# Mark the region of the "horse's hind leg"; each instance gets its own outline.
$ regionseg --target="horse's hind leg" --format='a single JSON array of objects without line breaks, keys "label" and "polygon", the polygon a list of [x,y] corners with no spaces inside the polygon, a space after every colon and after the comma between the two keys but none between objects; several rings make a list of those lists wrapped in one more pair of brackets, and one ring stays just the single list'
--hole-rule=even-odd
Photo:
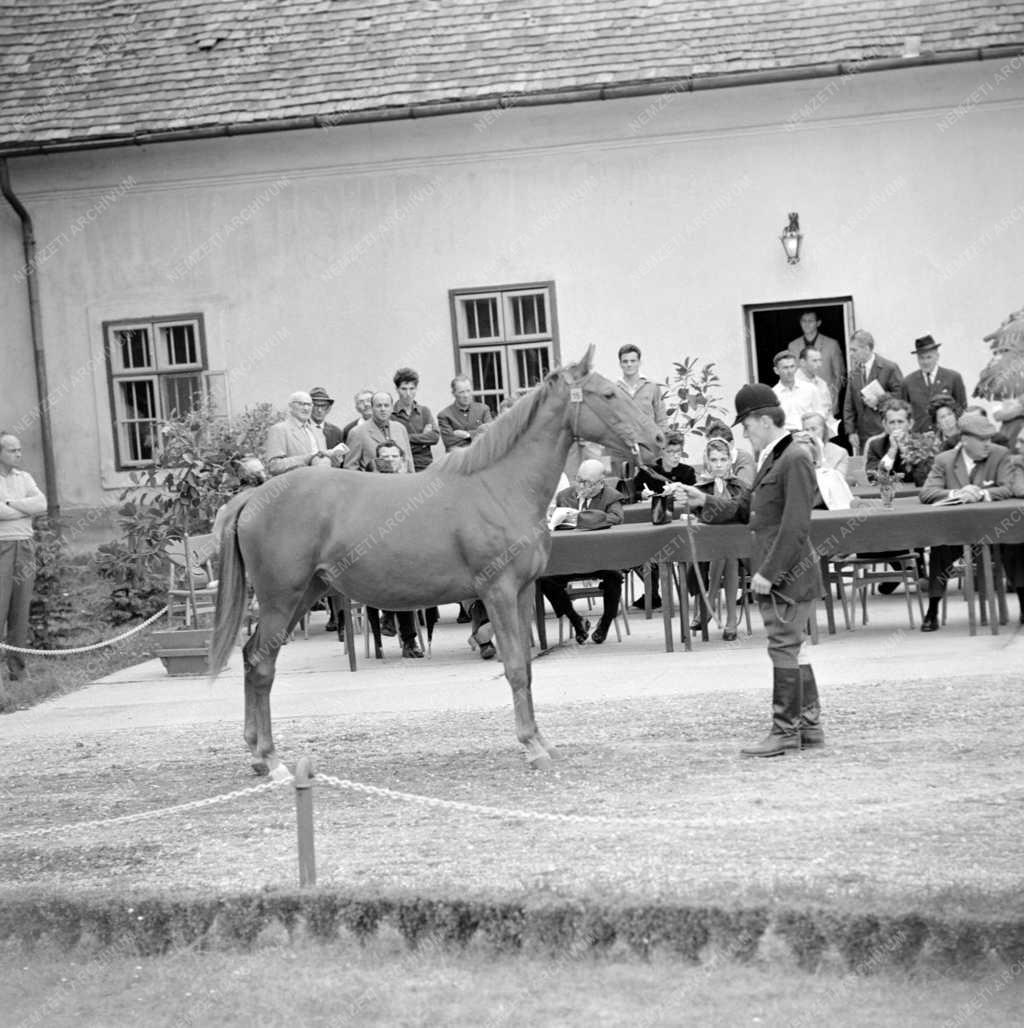
[{"label": "horse's hind leg", "polygon": [[485,601],[490,618],[495,628],[507,679],[512,689],[517,737],[524,747],[527,761],[534,769],[545,770],[551,768],[551,759],[541,739],[535,720],[530,684],[531,675],[528,633],[524,635],[521,607],[522,590],[517,596],[506,589],[497,589],[487,594]]},{"label": "horse's hind leg", "polygon": [[245,724],[244,735],[252,756],[252,767],[257,774],[273,774],[280,766],[280,761],[276,754],[272,734],[270,707],[270,694],[274,679],[278,652],[287,638],[290,627],[287,619],[263,610],[257,629],[243,647],[245,686]]}]

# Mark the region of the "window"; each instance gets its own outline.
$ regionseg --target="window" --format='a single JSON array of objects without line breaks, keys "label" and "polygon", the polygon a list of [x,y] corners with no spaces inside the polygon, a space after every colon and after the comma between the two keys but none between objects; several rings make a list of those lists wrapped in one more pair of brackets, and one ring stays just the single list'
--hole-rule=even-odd
[{"label": "window", "polygon": [[104,328],[111,407],[118,469],[129,469],[150,463],[156,456],[160,423],[173,414],[186,414],[208,397],[215,403],[224,401],[225,376],[208,374],[202,315],[187,315],[178,317],[104,323]]},{"label": "window", "polygon": [[455,341],[456,371],[471,378],[476,399],[487,404],[495,414],[504,399],[516,397],[538,383],[558,362],[558,352],[553,283],[485,289],[454,290],[450,293]]}]

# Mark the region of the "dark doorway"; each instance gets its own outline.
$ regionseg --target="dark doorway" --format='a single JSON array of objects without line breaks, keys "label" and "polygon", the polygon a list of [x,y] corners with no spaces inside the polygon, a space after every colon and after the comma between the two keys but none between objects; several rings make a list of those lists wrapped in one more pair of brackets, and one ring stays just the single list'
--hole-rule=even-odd
[{"label": "dark doorway", "polygon": [[830,337],[838,341],[845,356],[847,340],[854,329],[852,296],[744,305],[745,324],[748,344],[748,365],[751,381],[774,385],[776,381],[772,363],[774,355],[802,335],[800,323],[801,315],[807,311],[815,311],[820,319],[819,334]]}]

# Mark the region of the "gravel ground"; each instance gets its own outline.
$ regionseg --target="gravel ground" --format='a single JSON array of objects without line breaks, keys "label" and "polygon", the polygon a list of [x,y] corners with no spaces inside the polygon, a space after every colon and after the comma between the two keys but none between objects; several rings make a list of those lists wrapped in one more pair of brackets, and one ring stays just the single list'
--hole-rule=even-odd
[{"label": "gravel ground", "polygon": [[[546,710],[541,727],[563,754],[555,772],[528,772],[511,735],[508,710],[381,713],[344,718],[281,719],[275,724],[279,750],[290,763],[307,753],[324,773],[409,792],[512,809],[602,816],[596,823],[551,822],[470,814],[320,787],[315,791],[318,871],[320,884],[465,895],[535,894],[633,899],[820,902],[857,909],[940,908],[948,912],[1018,914],[1024,912],[1020,842],[1024,834],[1024,699],[1018,679],[979,676],[955,681],[849,686],[826,700],[828,749],[769,761],[740,759],[738,749],[768,727],[764,696],[715,693],[567,704]],[[286,788],[129,825],[71,828],[32,838],[4,839],[9,832],[152,810],[253,785],[237,723],[162,730],[144,729],[8,740],[0,838],[0,875],[9,891],[26,885],[63,890],[240,890],[297,883],[293,790]]]}]

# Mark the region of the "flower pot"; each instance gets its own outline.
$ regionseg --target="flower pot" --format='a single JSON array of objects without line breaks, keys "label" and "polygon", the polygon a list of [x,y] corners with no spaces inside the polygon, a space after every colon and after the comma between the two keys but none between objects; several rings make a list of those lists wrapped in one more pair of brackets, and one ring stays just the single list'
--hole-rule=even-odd
[{"label": "flower pot", "polygon": [[173,676],[192,675],[205,675],[209,673],[208,653],[212,634],[212,628],[182,628],[152,632],[156,654],[162,661],[169,675]]}]

